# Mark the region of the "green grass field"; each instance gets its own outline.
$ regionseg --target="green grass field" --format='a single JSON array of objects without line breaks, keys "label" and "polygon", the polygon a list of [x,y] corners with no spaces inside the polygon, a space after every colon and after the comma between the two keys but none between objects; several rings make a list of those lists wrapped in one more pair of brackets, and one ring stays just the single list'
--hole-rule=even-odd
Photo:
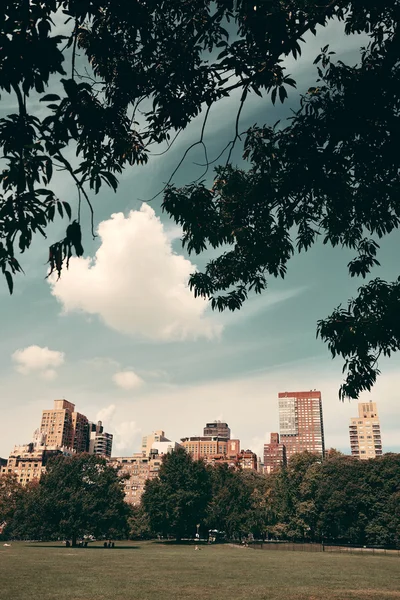
[{"label": "green grass field", "polygon": [[95,544],[88,548],[66,548],[59,545],[14,543],[8,549],[0,545],[0,600],[196,600],[366,600],[370,599],[381,600],[400,598],[400,559],[395,556],[364,556],[323,553],[264,550],[226,546],[202,546],[200,551],[195,551],[193,546],[181,546],[156,543],[122,543],[114,549],[105,549]]}]

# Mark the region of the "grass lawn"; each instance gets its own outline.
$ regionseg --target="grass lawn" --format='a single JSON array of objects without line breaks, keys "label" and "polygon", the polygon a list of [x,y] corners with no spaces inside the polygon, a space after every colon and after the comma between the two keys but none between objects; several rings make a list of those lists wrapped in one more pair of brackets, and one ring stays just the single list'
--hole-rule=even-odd
[{"label": "grass lawn", "polygon": [[374,556],[265,550],[257,550],[227,546],[202,546],[200,551],[195,551],[193,546],[180,546],[157,543],[135,543],[126,542],[113,549],[105,549],[94,543],[90,548],[68,548],[55,544],[13,543],[8,549],[0,545],[0,600],[208,600],[379,600],[400,599],[400,558],[393,556]]}]

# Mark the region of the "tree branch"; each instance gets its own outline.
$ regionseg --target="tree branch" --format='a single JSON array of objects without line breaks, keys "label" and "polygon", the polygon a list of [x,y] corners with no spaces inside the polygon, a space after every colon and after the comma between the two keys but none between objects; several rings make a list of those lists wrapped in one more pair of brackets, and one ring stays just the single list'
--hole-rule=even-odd
[{"label": "tree branch", "polygon": [[[91,232],[94,240],[97,236],[94,232],[94,212],[93,207],[89,198],[84,188],[82,180],[79,180],[73,170],[72,166],[67,159],[64,158],[64,157],[59,150],[56,155],[56,157],[61,163],[65,165],[66,170],[70,173],[76,184],[78,189],[83,195],[89,207],[91,215]],[[79,194],[78,216],[80,220],[80,213],[81,197]]]}]

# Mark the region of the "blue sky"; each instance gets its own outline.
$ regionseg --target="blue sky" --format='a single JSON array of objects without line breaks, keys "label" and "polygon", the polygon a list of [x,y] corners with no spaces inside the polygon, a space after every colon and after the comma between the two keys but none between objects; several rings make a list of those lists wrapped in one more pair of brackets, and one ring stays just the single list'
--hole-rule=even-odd
[{"label": "blue sky", "polygon": [[[0,288],[1,315],[0,362],[0,456],[7,456],[14,444],[29,442],[40,421],[41,410],[51,406],[54,398],[66,398],[91,419],[102,418],[107,429],[115,434],[115,454],[129,454],[140,449],[141,435],[163,428],[170,440],[200,433],[206,421],[224,418],[244,446],[260,453],[269,433],[278,427],[277,392],[319,388],[323,396],[326,445],[348,452],[348,420],[357,413],[356,403],[341,403],[338,399],[342,364],[340,360],[332,361],[325,345],[315,338],[316,322],[354,294],[361,281],[350,280],[346,266],[353,254],[320,245],[291,260],[285,281],[270,280],[269,289],[263,296],[251,299],[239,314],[213,314],[202,300],[194,300],[186,286],[188,275],[197,267],[201,268],[212,253],[190,258],[182,251],[177,228],[160,210],[160,198],[148,203],[142,203],[161,190],[188,145],[197,140],[202,122],[200,117],[179,137],[171,150],[161,157],[152,157],[147,166],[131,168],[124,173],[117,195],[104,189],[95,200],[96,224],[100,236],[91,241],[86,214],[85,258],[73,261],[58,283],[45,281],[47,242],[37,238],[22,261],[26,274],[16,279],[14,296],[9,297],[4,282]],[[381,362],[382,375],[372,393],[361,398],[378,401],[384,450],[400,451],[398,390],[399,384],[399,359]],[[329,43],[342,59],[355,63],[361,39],[343,37],[341,24],[334,23],[306,43],[301,61],[287,60],[287,68],[297,81],[300,92],[315,82],[315,71],[311,64],[322,45]],[[216,156],[232,136],[239,95],[216,106],[211,112],[205,140],[210,158]],[[253,123],[275,122],[297,106],[299,92],[293,91],[286,105],[273,107],[268,99],[251,98],[243,111],[242,130]],[[379,255],[381,265],[372,275],[392,279],[398,276],[398,232],[383,241]],[[190,182],[202,173],[193,163],[203,161],[201,150],[194,148],[173,180],[179,185]],[[76,192],[68,179],[60,175],[54,184],[61,198],[76,204]],[[61,239],[66,224],[58,220],[49,231],[49,240]],[[2,115],[15,108],[6,99],[1,106]],[[240,143],[232,158],[240,162]]]}]

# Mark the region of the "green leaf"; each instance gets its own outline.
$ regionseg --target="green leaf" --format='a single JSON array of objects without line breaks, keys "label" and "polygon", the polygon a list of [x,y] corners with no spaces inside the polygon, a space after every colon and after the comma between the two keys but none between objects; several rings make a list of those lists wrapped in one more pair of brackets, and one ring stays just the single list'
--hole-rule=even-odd
[{"label": "green leaf", "polygon": [[40,189],[35,189],[35,193],[38,195],[42,195],[51,196],[53,195],[53,191],[48,189],[42,188],[38,188]]},{"label": "green leaf", "polygon": [[54,101],[62,100],[61,99],[61,97],[55,94],[48,94],[39,99],[41,102]]},{"label": "green leaf", "polygon": [[68,216],[69,220],[71,220],[72,212],[71,213],[71,208],[68,202],[63,201],[62,203],[66,212]]},{"label": "green leaf", "polygon": [[287,92],[284,86],[280,86],[279,89],[279,97],[282,104],[284,101],[288,96]]},{"label": "green leaf", "polygon": [[9,271],[5,271],[4,274],[5,275],[9,291],[9,292],[12,296],[13,290],[13,281],[11,273]]}]

